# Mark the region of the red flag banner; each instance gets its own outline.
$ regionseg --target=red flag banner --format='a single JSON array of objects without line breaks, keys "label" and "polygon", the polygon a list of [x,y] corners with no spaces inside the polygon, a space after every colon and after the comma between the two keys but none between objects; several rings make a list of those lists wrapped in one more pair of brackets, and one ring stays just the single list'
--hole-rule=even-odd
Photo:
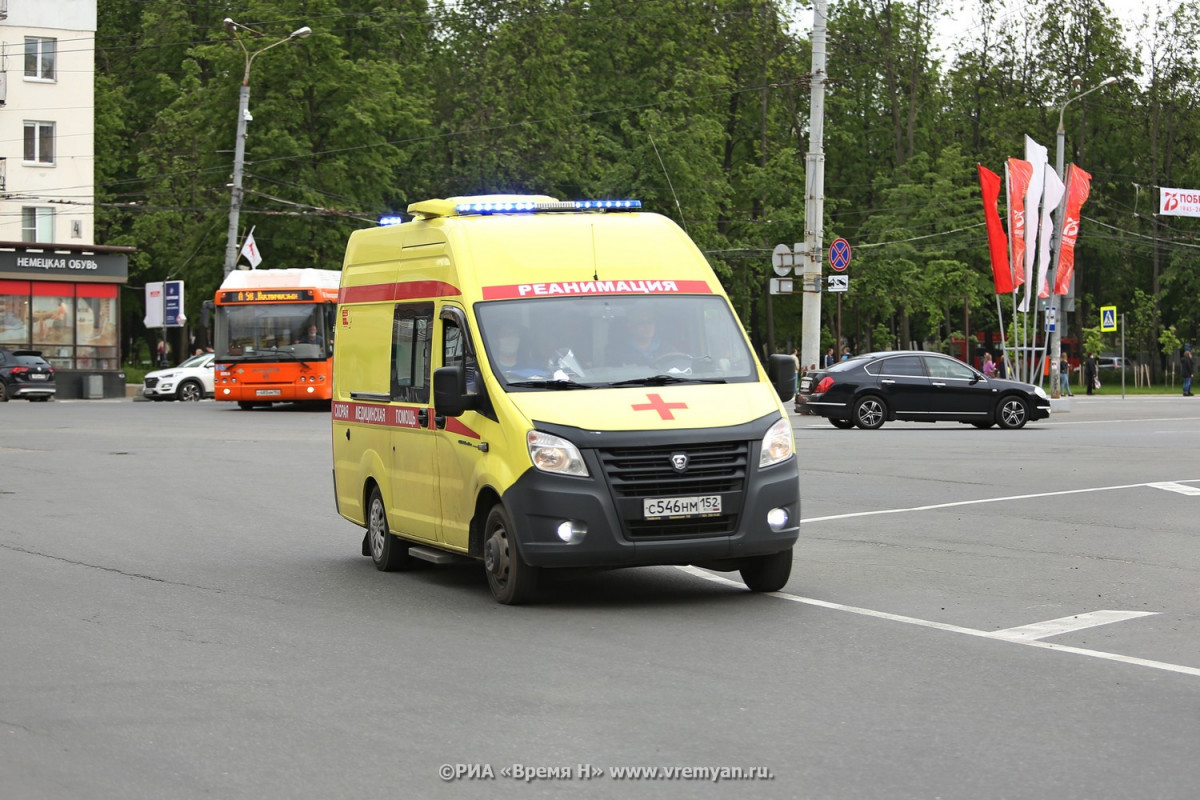
[{"label": "red flag banner", "polygon": [[1008,294],[1013,292],[1014,288],[1011,269],[1009,263],[1007,242],[998,210],[998,203],[1002,182],[1000,176],[981,165],[977,165],[983,201],[986,227],[995,290],[997,294]]},{"label": "red flag banner", "polygon": [[1086,202],[1090,193],[1090,174],[1071,163],[1068,170],[1067,197],[1063,220],[1058,268],[1054,289],[1055,294],[1064,295],[1068,292],[1073,274],[1075,257],[1074,251],[1079,232],[1082,205]]},{"label": "red flag banner", "polygon": [[1026,246],[1025,236],[1026,232],[1024,199],[1032,176],[1033,168],[1031,162],[1009,157],[1008,164],[1009,229],[1011,240],[1011,258],[1014,286],[1021,286],[1025,281],[1024,267]]}]

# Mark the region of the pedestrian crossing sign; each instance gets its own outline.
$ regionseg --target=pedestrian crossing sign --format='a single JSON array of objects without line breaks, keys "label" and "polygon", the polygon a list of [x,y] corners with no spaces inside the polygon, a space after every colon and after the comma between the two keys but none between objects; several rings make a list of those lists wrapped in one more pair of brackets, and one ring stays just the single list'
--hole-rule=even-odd
[{"label": "pedestrian crossing sign", "polygon": [[1116,318],[1117,310],[1116,306],[1103,306],[1101,309],[1101,332],[1113,332],[1117,330],[1117,325]]}]

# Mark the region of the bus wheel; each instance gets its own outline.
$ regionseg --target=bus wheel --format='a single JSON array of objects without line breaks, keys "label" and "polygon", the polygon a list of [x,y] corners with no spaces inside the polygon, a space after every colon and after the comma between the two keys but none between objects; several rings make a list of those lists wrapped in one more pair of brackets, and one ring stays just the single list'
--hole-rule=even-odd
[{"label": "bus wheel", "polygon": [[240,409],[245,410],[252,410],[256,405],[255,403],[243,401],[239,401],[237,404]]},{"label": "bus wheel", "polygon": [[780,590],[787,582],[790,576],[792,563],[792,549],[769,555],[752,557],[744,560],[740,569],[741,577],[748,588],[754,592],[772,592]]},{"label": "bus wheel", "polygon": [[368,523],[367,536],[370,555],[377,569],[381,571],[398,571],[410,568],[412,563],[407,544],[389,532],[386,511],[379,488],[373,485],[368,504]]},{"label": "bus wheel", "polygon": [[516,605],[531,601],[536,596],[539,573],[539,569],[526,564],[522,559],[516,539],[515,530],[507,513],[501,504],[497,504],[490,510],[485,524],[483,548],[485,569],[490,589],[495,599],[501,604]]}]

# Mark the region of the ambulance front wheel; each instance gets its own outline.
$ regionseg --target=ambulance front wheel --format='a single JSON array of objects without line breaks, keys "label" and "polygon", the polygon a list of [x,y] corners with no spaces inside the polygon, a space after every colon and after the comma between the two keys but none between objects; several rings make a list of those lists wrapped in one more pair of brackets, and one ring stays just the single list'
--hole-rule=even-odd
[{"label": "ambulance front wheel", "polygon": [[410,568],[412,564],[412,558],[409,553],[407,544],[399,538],[391,534],[388,527],[386,511],[379,488],[373,485],[368,503],[367,550],[376,568],[381,571],[398,571]]},{"label": "ambulance front wheel", "polygon": [[497,503],[490,511],[485,522],[483,548],[484,564],[489,587],[495,599],[501,604],[514,605],[528,602],[535,597],[540,573],[538,568],[526,564],[521,556],[514,528],[510,518],[503,506]]},{"label": "ambulance front wheel", "polygon": [[748,588],[754,592],[773,592],[782,589],[789,580],[792,564],[792,549],[769,555],[752,557],[744,560],[740,569],[741,577]]}]

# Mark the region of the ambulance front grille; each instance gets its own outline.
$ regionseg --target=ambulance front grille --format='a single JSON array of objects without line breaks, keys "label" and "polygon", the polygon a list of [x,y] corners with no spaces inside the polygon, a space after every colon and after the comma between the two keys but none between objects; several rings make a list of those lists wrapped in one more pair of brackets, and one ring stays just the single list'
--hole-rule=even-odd
[{"label": "ambulance front grille", "polygon": [[[660,497],[742,492],[746,481],[749,446],[745,441],[696,443],[672,447],[656,446],[603,449],[598,452],[610,485],[618,498]],[[675,470],[672,458],[678,454],[686,455],[689,463],[683,473]]]},{"label": "ambulance front grille", "polygon": [[[732,535],[736,530],[748,473],[749,445],[746,441],[691,443],[671,447],[657,446],[601,449],[598,453],[616,502],[627,539],[638,540]],[[646,520],[643,516],[643,498],[696,496],[721,494],[724,512],[721,516]],[[674,468],[674,456],[687,455],[688,464],[681,473]]]}]

